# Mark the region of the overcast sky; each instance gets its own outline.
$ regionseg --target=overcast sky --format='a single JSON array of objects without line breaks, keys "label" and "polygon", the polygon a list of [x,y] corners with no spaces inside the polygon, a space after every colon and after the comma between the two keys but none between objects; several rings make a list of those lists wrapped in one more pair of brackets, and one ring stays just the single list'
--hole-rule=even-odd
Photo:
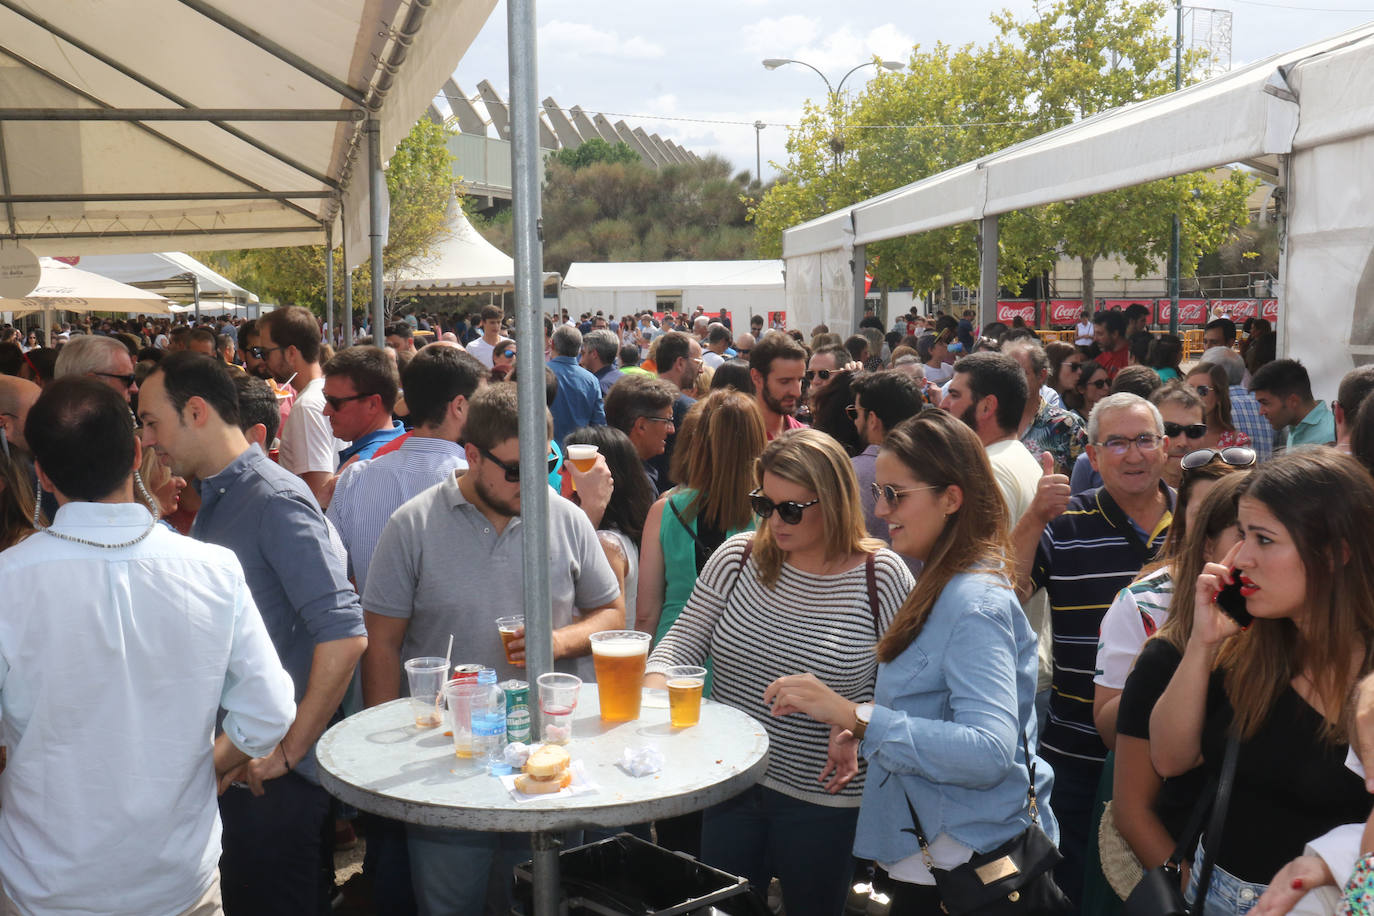
[{"label": "overcast sky", "polygon": [[[824,97],[824,85],[816,74],[796,64],[768,72],[760,63],[766,57],[794,58],[814,65],[833,81],[873,55],[905,62],[914,44],[985,42],[995,34],[988,14],[1005,7],[1021,18],[1030,14],[1030,0],[913,3],[909,0],[686,0],[544,0],[538,6],[539,100],[551,95],[564,109],[576,105],[675,141],[699,154],[719,153],[740,170],[755,170],[755,120],[769,124],[760,134],[765,179],[776,174],[769,161],[786,162],[787,124],[796,124],[804,99]],[[1232,57],[1235,66],[1322,39],[1374,19],[1374,0],[1316,0],[1305,5],[1281,0],[1209,0],[1215,6],[1233,12]],[[501,0],[455,74],[459,86],[471,96],[484,78],[509,99],[506,4]],[[845,91],[860,89],[870,67],[851,76]]]}]

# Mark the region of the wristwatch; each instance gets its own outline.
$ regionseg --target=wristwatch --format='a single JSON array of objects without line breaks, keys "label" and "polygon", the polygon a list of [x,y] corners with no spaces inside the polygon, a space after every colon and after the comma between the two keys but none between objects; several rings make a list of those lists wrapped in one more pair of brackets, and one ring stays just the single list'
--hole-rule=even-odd
[{"label": "wristwatch", "polygon": [[861,740],[865,737],[866,729],[870,721],[874,708],[873,703],[863,703],[857,705],[855,709],[855,722],[852,732],[857,739]]}]

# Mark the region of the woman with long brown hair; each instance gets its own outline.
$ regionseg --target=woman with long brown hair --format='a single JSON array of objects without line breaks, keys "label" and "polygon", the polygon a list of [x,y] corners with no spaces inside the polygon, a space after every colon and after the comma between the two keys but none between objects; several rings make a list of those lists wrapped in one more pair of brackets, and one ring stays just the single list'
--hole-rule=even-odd
[{"label": "woman with long brown hair", "polygon": [[756,534],[747,532],[728,539],[705,564],[682,614],[656,646],[647,663],[647,686],[663,686],[662,672],[671,665],[701,665],[709,656],[714,666],[714,699],[761,720],[769,737],[769,766],[760,784],[704,812],[700,859],[765,888],[774,875],[781,880],[785,909],[794,916],[834,916],[842,911],[853,872],[850,858],[863,778],[830,756],[831,729],[816,721],[773,719],[764,700],[765,689],[779,677],[803,669],[853,704],[870,701],[878,664],[873,651],[913,585],[912,576],[900,557],[867,534],[855,475],[846,453],[832,437],[813,429],[783,433],[765,448],[756,465],[751,507],[763,521]]},{"label": "woman with long brown hair", "polygon": [[[877,647],[878,673],[874,703],[856,703],[809,674],[786,676],[770,685],[765,695],[774,718],[799,712],[840,731],[836,744],[857,745],[868,766],[854,854],[876,860],[894,881],[893,914],[940,912],[942,902],[931,870],[954,869],[977,853],[991,851],[1025,830],[1035,815],[1052,841],[1059,832],[1049,806],[1052,775],[1047,763],[1025,753],[1034,734],[1038,641],[1012,589],[1006,508],[980,440],[965,424],[940,409],[927,408],[889,433],[877,458],[874,488],[878,491],[878,515],[888,521],[894,550],[925,562],[922,575]],[[912,809],[929,844],[924,851],[913,833]],[[1038,813],[1028,802],[1033,767]]]},{"label": "woman with long brown hair", "polygon": [[1235,427],[1232,417],[1228,373],[1223,365],[1211,363],[1198,363],[1188,371],[1187,380],[1203,401],[1204,419],[1207,429],[1205,436],[1192,444],[1194,448],[1222,448],[1251,445],[1249,436]]},{"label": "woman with long brown hair", "polygon": [[[1150,756],[1157,773],[1168,779],[1202,764],[1210,777],[1218,775],[1229,737],[1239,741],[1233,789],[1219,842],[1212,848],[1205,833],[1197,848],[1216,863],[1205,905],[1205,916],[1238,912],[1258,898],[1271,878],[1310,841],[1336,826],[1365,819],[1370,804],[1363,780],[1345,767],[1349,746],[1345,710],[1355,682],[1374,669],[1374,544],[1368,536],[1368,519],[1374,516],[1374,479],[1355,459],[1325,447],[1286,454],[1260,466],[1246,478],[1237,507],[1242,538],[1221,564],[1207,563],[1196,581],[1193,625],[1182,659],[1150,718]],[[1253,621],[1245,630],[1215,604],[1218,590],[1238,579]]]}]

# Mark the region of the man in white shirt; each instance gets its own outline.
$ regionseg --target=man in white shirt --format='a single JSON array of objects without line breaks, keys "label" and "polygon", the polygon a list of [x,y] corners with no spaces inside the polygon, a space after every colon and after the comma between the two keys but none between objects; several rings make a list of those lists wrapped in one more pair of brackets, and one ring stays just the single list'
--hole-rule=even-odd
[{"label": "man in white shirt", "polygon": [[[180,536],[160,524],[133,495],[141,453],[123,398],[91,378],[55,380],[30,411],[27,432],[44,488],[55,492],[59,506],[53,524],[0,555],[0,589],[13,598],[0,613],[0,733],[11,754],[0,788],[0,881],[0,912],[219,913],[220,824],[215,783],[276,747],[293,720],[292,686],[251,597],[240,564],[230,551]],[[223,731],[214,739],[218,709],[224,709]]]},{"label": "man in white shirt", "polygon": [[1018,438],[1018,429],[1028,395],[1026,380],[1020,366],[1012,357],[992,351],[969,355],[958,363],[941,407],[963,420],[978,436],[984,445],[996,479],[1009,511],[1008,526],[1015,526],[1034,498],[1043,469]]},{"label": "man in white shirt", "polygon": [[702,355],[704,366],[713,370],[719,367],[730,356],[731,342],[730,330],[717,321],[709,324],[705,337],[706,347]]},{"label": "man in white shirt", "polygon": [[335,438],[330,420],[325,416],[324,372],[319,360],[321,345],[319,327],[314,315],[305,308],[293,306],[268,312],[257,321],[260,343],[254,356],[263,360],[276,382],[289,384],[298,393],[280,434],[279,461],[282,467],[302,478],[321,505],[328,505],[328,491],[338,465],[338,453],[349,444]]},{"label": "man in white shirt", "polygon": [[493,352],[496,345],[502,338],[501,325],[504,313],[500,307],[489,305],[482,309],[481,316],[482,336],[470,342],[466,348],[468,353],[474,356],[489,370],[493,367]]}]

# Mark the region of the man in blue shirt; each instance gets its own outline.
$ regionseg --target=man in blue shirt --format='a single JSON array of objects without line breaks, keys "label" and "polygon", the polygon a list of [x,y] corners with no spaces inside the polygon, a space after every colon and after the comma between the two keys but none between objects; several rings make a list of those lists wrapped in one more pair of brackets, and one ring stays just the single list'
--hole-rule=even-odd
[{"label": "man in blue shirt", "polygon": [[1334,415],[1325,402],[1313,400],[1309,375],[1300,362],[1290,359],[1280,359],[1269,363],[1259,369],[1252,378],[1250,389],[1259,405],[1262,413],[1276,431],[1286,433],[1286,447],[1290,449],[1335,443],[1337,438]]},{"label": "man in blue shirt", "polygon": [[552,356],[547,364],[558,380],[557,394],[550,407],[554,422],[554,439],[560,444],[568,433],[575,429],[590,425],[605,425],[602,390],[595,375],[578,364],[578,356],[582,348],[582,333],[573,327],[561,325],[553,331],[551,340]]},{"label": "man in blue shirt", "polygon": [[248,785],[231,787],[220,797],[224,853],[220,863],[225,913],[296,915],[321,911],[321,866],[332,853],[321,841],[330,803],[318,780],[313,746],[337,711],[367,642],[359,598],[347,581],[343,558],[332,549],[324,516],[306,484],[250,445],[239,427],[238,395],[229,369],[216,361],[194,353],[175,353],[158,363],[138,404],[145,440],[179,475],[199,478],[202,501],[191,536],[231,549],[242,564],[250,590],[282,664],[292,679],[298,714],[288,733],[270,753],[247,762],[239,777]]}]

